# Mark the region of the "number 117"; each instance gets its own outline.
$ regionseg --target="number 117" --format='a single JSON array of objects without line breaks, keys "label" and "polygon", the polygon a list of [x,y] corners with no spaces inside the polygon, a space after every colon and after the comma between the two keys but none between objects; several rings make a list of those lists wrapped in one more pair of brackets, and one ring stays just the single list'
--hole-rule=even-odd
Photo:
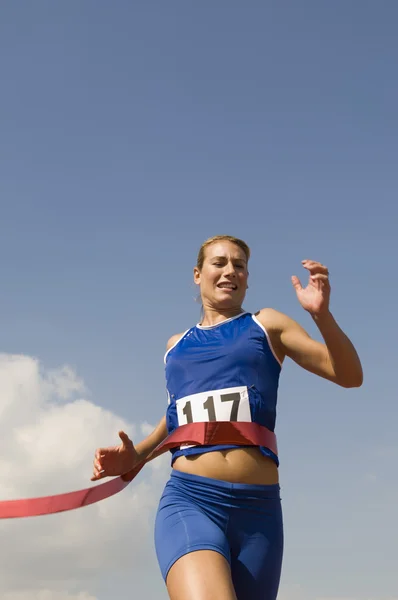
[{"label": "number 117", "polygon": [[[235,393],[221,394],[220,396],[221,402],[232,402],[231,411],[229,421],[237,421],[240,400],[241,398],[240,393],[234,392]],[[209,395],[207,399],[203,404],[203,408],[207,410],[208,416],[208,421],[217,421],[215,408],[214,397]],[[193,418],[191,401],[187,401],[182,411],[186,418],[188,423],[193,423]]]}]

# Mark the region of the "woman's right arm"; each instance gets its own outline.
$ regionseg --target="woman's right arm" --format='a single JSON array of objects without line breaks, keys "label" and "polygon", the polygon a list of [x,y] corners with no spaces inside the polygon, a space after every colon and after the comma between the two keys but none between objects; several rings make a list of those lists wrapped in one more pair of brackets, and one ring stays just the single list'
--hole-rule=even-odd
[{"label": "woman's right arm", "polygon": [[[165,415],[160,421],[152,433],[135,447],[140,460],[150,460],[154,459],[150,455],[153,451],[168,435]],[[171,336],[167,343],[166,351],[169,351],[181,338],[183,334],[181,333]]]},{"label": "woman's right arm", "polygon": [[[143,440],[135,448],[141,460],[150,460],[154,459],[150,455],[160,443],[161,444],[165,438],[166,440],[167,434],[166,417],[164,416],[159,422],[154,430]],[[177,333],[176,335],[172,335],[168,341],[166,347],[166,353],[174,346],[175,346],[184,334],[182,333]]]},{"label": "woman's right arm", "polygon": [[[141,442],[137,444],[135,448],[141,460],[151,460],[155,457],[150,456],[153,451],[168,435],[165,415],[160,421],[157,426],[151,434]],[[167,342],[166,351],[168,351],[182,338],[183,332],[172,336]]]}]

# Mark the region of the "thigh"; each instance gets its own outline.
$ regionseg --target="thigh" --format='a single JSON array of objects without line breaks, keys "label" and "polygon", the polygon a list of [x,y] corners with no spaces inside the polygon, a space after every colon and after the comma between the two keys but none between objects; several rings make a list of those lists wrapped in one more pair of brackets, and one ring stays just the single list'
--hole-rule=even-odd
[{"label": "thigh", "polygon": [[244,533],[241,532],[239,549],[232,552],[231,561],[232,578],[238,600],[276,600],[279,586],[282,565],[283,551],[283,527],[281,510],[277,509],[272,510],[260,520],[256,519],[247,519],[242,524]]},{"label": "thigh", "polygon": [[185,555],[175,562],[168,574],[166,582],[170,600],[237,600],[234,589],[231,577],[230,565],[223,555],[217,552],[209,550],[199,550]]},{"label": "thigh", "polygon": [[167,490],[161,499],[155,522],[155,547],[159,564],[164,580],[168,577],[168,573],[176,562],[186,555],[204,550],[213,551],[210,555],[219,554],[228,565],[230,557],[229,545],[225,531],[227,520],[222,518],[222,513],[217,520],[216,515],[210,516],[190,499],[180,494],[176,494],[174,490]]}]

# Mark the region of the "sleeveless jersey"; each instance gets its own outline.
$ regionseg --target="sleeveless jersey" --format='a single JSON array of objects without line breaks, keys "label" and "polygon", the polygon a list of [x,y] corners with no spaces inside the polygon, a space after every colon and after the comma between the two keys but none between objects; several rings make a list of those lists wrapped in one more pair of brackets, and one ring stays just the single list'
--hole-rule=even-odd
[{"label": "sleeveless jersey", "polygon": [[[267,332],[254,315],[245,312],[212,326],[197,325],[186,331],[178,342],[165,354],[165,370],[168,401],[166,419],[168,434],[172,433],[178,426],[193,422],[212,421],[239,421],[254,422],[274,431],[276,416],[277,394],[281,365],[272,348]],[[198,454],[218,450],[223,450],[242,447],[235,445],[192,446],[184,445],[171,449],[172,463],[178,456]],[[270,457],[278,464],[278,458],[269,448],[261,447],[260,451],[266,456]]]}]

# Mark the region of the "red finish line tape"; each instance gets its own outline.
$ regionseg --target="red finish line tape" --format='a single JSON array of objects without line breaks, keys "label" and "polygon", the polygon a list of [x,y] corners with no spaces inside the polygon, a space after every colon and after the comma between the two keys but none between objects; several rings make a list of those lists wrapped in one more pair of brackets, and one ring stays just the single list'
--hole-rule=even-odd
[{"label": "red finish line tape", "polygon": [[204,422],[202,423],[192,423],[180,426],[156,448],[146,461],[142,463],[126,474],[96,486],[72,492],[49,496],[25,499],[0,501],[0,519],[5,519],[37,516],[68,511],[83,507],[95,503],[119,493],[135,478],[148,461],[181,444],[212,445],[223,444],[250,445],[267,447],[277,455],[276,435],[269,430],[255,423],[247,422]]}]

